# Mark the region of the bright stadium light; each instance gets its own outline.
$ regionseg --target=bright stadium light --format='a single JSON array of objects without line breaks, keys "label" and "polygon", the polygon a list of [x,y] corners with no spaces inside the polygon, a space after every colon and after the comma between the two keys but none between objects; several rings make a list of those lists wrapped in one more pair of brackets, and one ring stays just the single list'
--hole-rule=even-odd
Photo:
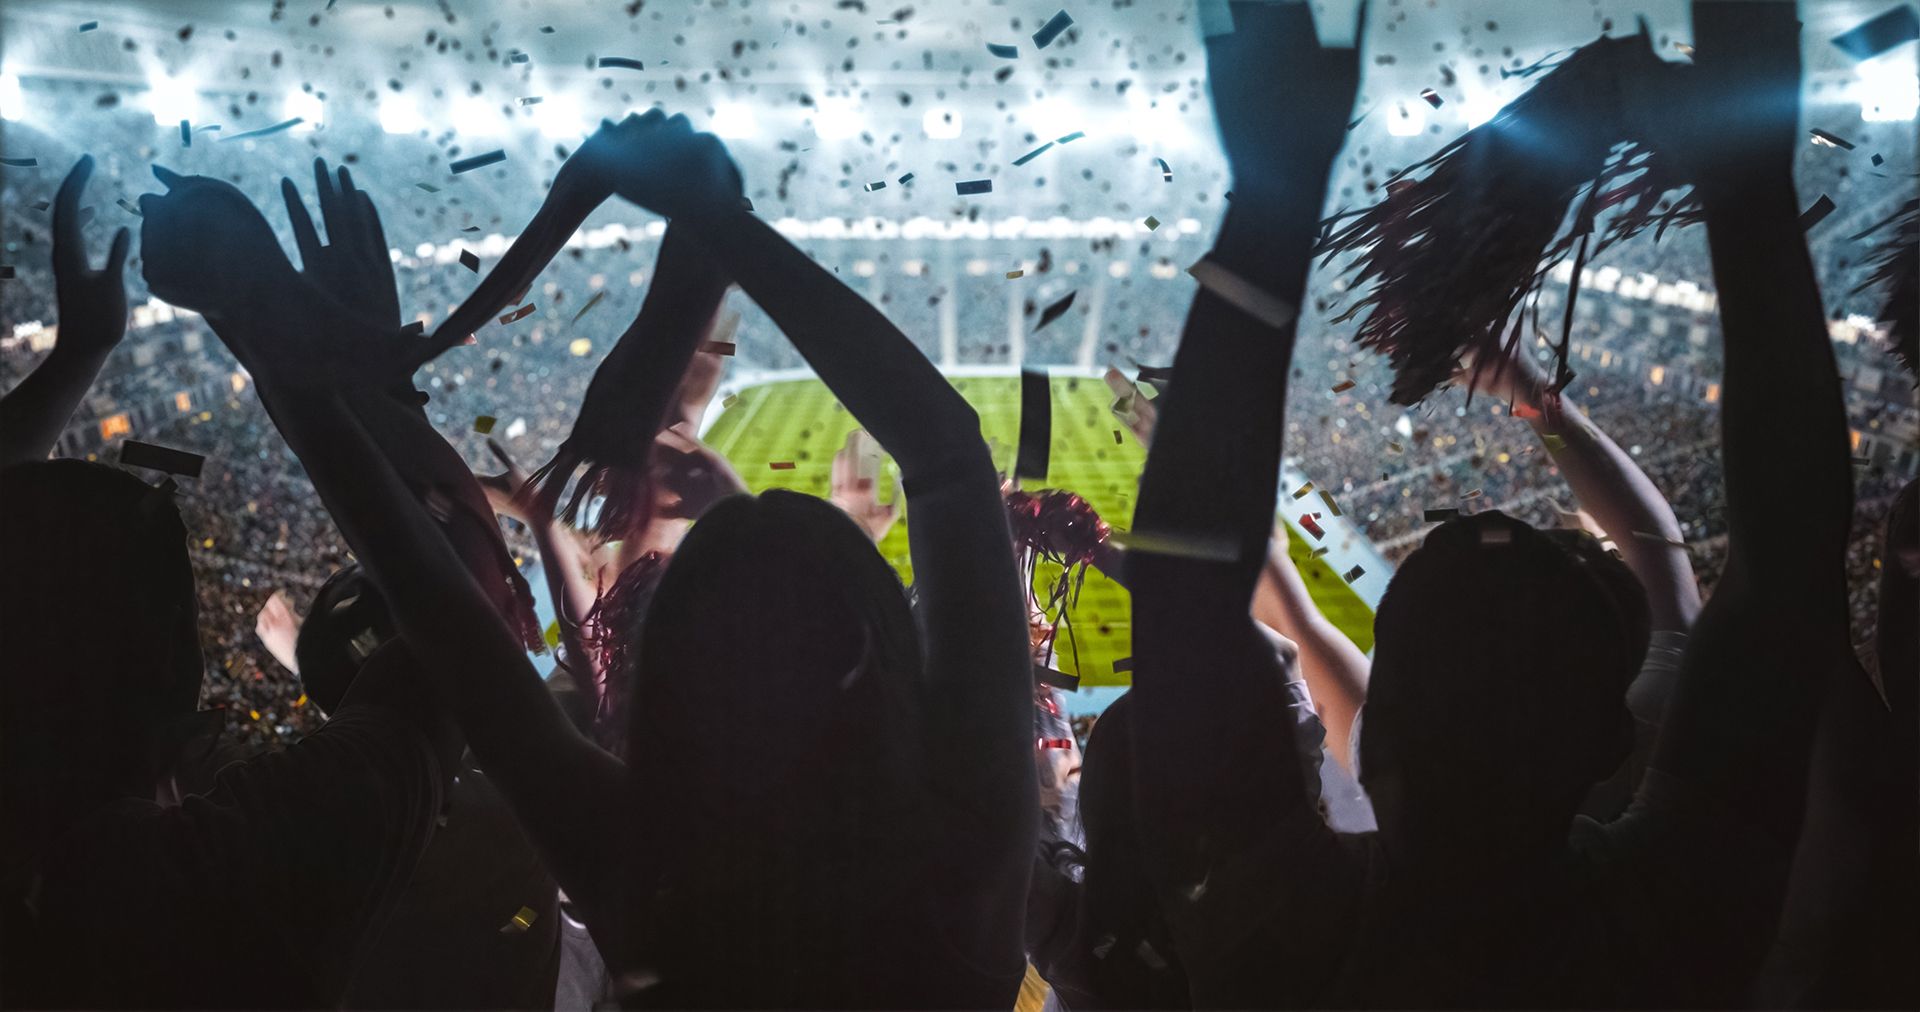
[{"label": "bright stadium light", "polygon": [[412,97],[404,95],[389,95],[381,101],[378,110],[378,121],[385,132],[395,134],[408,134],[415,133],[425,128],[425,121]]},{"label": "bright stadium light", "polygon": [[850,98],[828,97],[819,101],[812,115],[813,130],[822,140],[843,140],[859,135],[863,126],[863,120],[858,107]]},{"label": "bright stadium light", "polygon": [[1470,96],[1463,104],[1463,112],[1469,129],[1475,128],[1493,119],[1504,106],[1504,102],[1495,95],[1485,93]]},{"label": "bright stadium light", "polygon": [[1907,60],[1882,58],[1860,64],[1858,70],[1860,78],[1857,88],[1863,121],[1874,122],[1913,121],[1920,112],[1920,79],[1913,64]]},{"label": "bright stadium light", "polygon": [[1157,99],[1150,96],[1141,88],[1133,87],[1126,94],[1128,127],[1137,142],[1163,148],[1171,146],[1186,134],[1187,125],[1177,106],[1177,99],[1169,94]]},{"label": "bright stadium light", "polygon": [[0,118],[9,121],[18,121],[24,114],[24,102],[20,79],[15,73],[3,72],[0,76]]},{"label": "bright stadium light", "polygon": [[544,97],[543,101],[534,107],[533,112],[538,127],[543,136],[557,140],[581,140],[589,132],[584,111],[578,100],[567,94],[552,94]]},{"label": "bright stadium light", "polygon": [[195,118],[198,105],[197,83],[186,77],[171,77],[161,74],[155,76],[149,83],[147,99],[149,109],[157,123],[170,125],[184,119],[189,120]]},{"label": "bright stadium light", "polygon": [[1388,114],[1388,131],[1390,135],[1398,137],[1411,137],[1420,135],[1426,126],[1425,103],[1402,102],[1395,104]]},{"label": "bright stadium light", "polygon": [[757,120],[751,107],[738,102],[721,102],[716,105],[711,124],[711,130],[715,135],[725,139],[741,139],[755,137],[759,131]]},{"label": "bright stadium light", "polygon": [[1019,122],[1035,135],[1036,143],[1053,140],[1084,128],[1085,118],[1082,111],[1069,102],[1054,97],[1044,97],[1032,103],[1020,113]]},{"label": "bright stadium light", "polygon": [[935,107],[927,110],[922,119],[923,132],[929,139],[942,140],[956,139],[960,136],[963,126],[963,117],[959,110],[949,107]]},{"label": "bright stadium light", "polygon": [[469,95],[457,97],[451,105],[450,125],[457,134],[464,136],[495,136],[501,132],[502,118],[497,107],[483,98]]},{"label": "bright stadium light", "polygon": [[299,118],[304,122],[292,129],[303,132],[313,130],[324,122],[324,103],[313,93],[302,90],[289,91],[283,103],[282,114],[285,119]]}]

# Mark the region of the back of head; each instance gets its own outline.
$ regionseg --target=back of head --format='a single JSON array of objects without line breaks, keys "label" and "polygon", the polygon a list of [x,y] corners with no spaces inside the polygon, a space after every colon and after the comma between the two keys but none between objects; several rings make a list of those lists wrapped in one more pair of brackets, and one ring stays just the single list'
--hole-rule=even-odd
[{"label": "back of head", "polygon": [[61,460],[17,465],[0,474],[0,554],[10,569],[0,593],[0,642],[5,644],[8,677],[0,678],[0,727],[4,727],[4,821],[26,830],[16,820],[47,820],[125,793],[151,794],[154,778],[165,772],[175,740],[196,710],[202,672],[193,574],[187,554],[185,529],[169,493],[107,465]]},{"label": "back of head", "polygon": [[653,995],[761,1006],[832,1000],[837,994],[816,968],[846,965],[845,952],[874,944],[898,895],[880,881],[924,848],[907,841],[920,831],[922,757],[918,718],[922,671],[917,634],[901,583],[862,531],[837,508],[814,497],[779,490],[722,500],[699,519],[666,568],[646,616],[633,687],[628,753],[639,861],[633,902],[661,932],[638,942],[663,984]]},{"label": "back of head", "polygon": [[1534,810],[1546,821],[1565,817],[1588,786],[1614,772],[1631,745],[1631,726],[1623,696],[1644,658],[1650,630],[1644,591],[1627,568],[1582,532],[1542,532],[1496,511],[1442,524],[1397,570],[1376,612],[1376,645],[1361,745],[1361,774],[1380,814],[1382,829],[1411,810],[1484,814],[1491,808],[1515,815]]},{"label": "back of head", "polygon": [[307,617],[301,624],[295,648],[301,683],[308,697],[327,714],[336,713],[356,675],[369,657],[397,633],[383,596],[358,565],[350,565],[332,574],[317,592]]}]

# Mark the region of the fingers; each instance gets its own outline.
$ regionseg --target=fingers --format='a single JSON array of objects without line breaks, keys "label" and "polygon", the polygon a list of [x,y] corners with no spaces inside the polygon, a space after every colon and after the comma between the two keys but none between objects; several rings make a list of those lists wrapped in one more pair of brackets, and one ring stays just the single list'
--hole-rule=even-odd
[{"label": "fingers", "polygon": [[94,168],[94,159],[89,155],[82,155],[63,181],[56,195],[53,217],[54,246],[53,259],[56,273],[74,272],[85,268],[85,258],[81,243],[78,202]]},{"label": "fingers", "polygon": [[496,439],[489,437],[486,441],[487,447],[496,459],[511,472],[518,470],[517,465],[505,449]]},{"label": "fingers", "polygon": [[110,277],[118,281],[121,276],[130,247],[131,233],[128,228],[122,227],[115,233],[106,263],[101,272],[103,276]]},{"label": "fingers", "polygon": [[369,195],[364,191],[355,191],[355,198],[359,212],[361,241],[367,246],[366,253],[374,262],[386,265],[389,261],[389,251],[382,224],[377,211]]},{"label": "fingers", "polygon": [[324,159],[316,158],[314,165],[315,185],[323,224],[327,231],[326,241],[330,245],[338,243],[344,230],[341,217],[342,211],[340,198]]},{"label": "fingers", "polygon": [[186,181],[188,177],[182,176],[155,163],[151,168],[154,175],[163,185],[170,189]]},{"label": "fingers", "polygon": [[315,268],[322,247],[312,220],[296,187],[289,178],[283,178],[281,187],[304,270],[309,272]]}]

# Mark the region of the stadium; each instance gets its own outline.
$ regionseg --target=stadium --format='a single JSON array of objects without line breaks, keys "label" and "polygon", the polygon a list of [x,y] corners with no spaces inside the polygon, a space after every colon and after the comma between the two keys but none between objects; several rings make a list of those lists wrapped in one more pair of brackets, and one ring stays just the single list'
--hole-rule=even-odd
[{"label": "stadium", "polygon": [[[561,163],[600,119],[664,104],[729,141],[756,212],[885,312],[977,407],[1002,467],[1011,467],[1021,368],[1049,370],[1055,401],[1053,467],[1043,484],[1081,492],[1116,528],[1127,529],[1143,450],[1112,417],[1101,371],[1168,365],[1226,189],[1189,3],[1117,3],[1081,13],[1059,47],[1002,60],[986,44],[1025,39],[1052,10],[995,3],[728,5],[656,0],[606,7],[568,4],[16,2],[0,9],[1,174],[0,388],[12,388],[57,341],[47,207],[67,167],[85,151],[98,157],[84,236],[96,252],[135,217],[151,164],[228,179],[263,208],[292,248],[277,189],[282,176],[306,185],[316,155],[347,166],[380,207],[406,311],[432,329],[509,247]],[[205,454],[206,470],[180,488],[198,579],[208,704],[227,707],[232,730],[251,746],[281,747],[317,724],[304,694],[253,633],[266,598],[284,590],[299,608],[349,554],[253,392],[250,378],[198,317],[149,297],[130,268],[134,324],[58,445],[59,454],[113,462],[127,437]],[[1364,650],[1371,645],[1371,612],[1396,562],[1420,542],[1429,511],[1499,509],[1542,526],[1560,525],[1575,503],[1537,439],[1500,404],[1448,389],[1409,409],[1388,403],[1389,369],[1335,320],[1351,294],[1337,263],[1315,270],[1300,323],[1279,517],[1295,527],[1290,547],[1323,611]],[[1877,12],[1879,4],[1807,3],[1805,123],[1849,144],[1807,143],[1797,156],[1800,202],[1837,207],[1808,233],[1846,386],[1857,483],[1851,583],[1856,644],[1870,640],[1877,533],[1893,492],[1920,468],[1912,383],[1880,346],[1872,295],[1853,295],[1867,243],[1854,237],[1911,198],[1916,104],[1912,46],[1870,63],[1854,62],[1825,41]],[[1718,321],[1703,237],[1685,228],[1637,238],[1585,267],[1571,319],[1579,400],[1672,502],[1703,586],[1717,580],[1726,538],[1717,459]],[[1370,5],[1366,78],[1327,212],[1369,203],[1388,177],[1490,117],[1529,85],[1516,71],[1560,49],[1646,21],[1663,52],[1685,36],[1684,3],[1502,3],[1497,18],[1408,2]],[[529,315],[488,327],[420,373],[432,420],[478,471],[492,467],[474,420],[498,418],[498,436],[521,461],[545,461],[564,437],[593,369],[645,296],[664,223],[617,200],[596,211],[528,294]],[[752,487],[824,492],[827,464],[853,424],[764,315],[737,292],[738,345],[703,431]],[[1128,676],[1126,595],[1095,573],[1071,608],[1078,712],[1094,712]],[[1568,264],[1548,281],[1540,308],[1558,318],[1573,279]],[[1794,475],[1780,475],[1780,523],[1794,524]],[[505,161],[456,175],[450,163],[497,149]],[[882,550],[909,577],[902,526]],[[539,578],[530,539],[509,536],[530,577]],[[955,183],[991,178],[991,193],[957,196]]]}]

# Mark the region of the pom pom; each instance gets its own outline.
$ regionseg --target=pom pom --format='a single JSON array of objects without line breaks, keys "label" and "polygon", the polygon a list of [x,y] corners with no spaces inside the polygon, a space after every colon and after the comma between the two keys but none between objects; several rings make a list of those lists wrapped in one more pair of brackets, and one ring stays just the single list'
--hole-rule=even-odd
[{"label": "pom pom", "polygon": [[[1029,598],[1029,613],[1053,620],[1035,623],[1034,652],[1043,661],[1053,653],[1058,630],[1066,626],[1076,673],[1079,667],[1077,652],[1066,610],[1084,583],[1086,568],[1094,561],[1111,530],[1087,501],[1075,493],[1063,490],[1026,491],[1015,489],[1005,494],[1013,547],[1020,564]],[[1037,568],[1042,561],[1061,566],[1060,576],[1048,587],[1045,601],[1034,588]]]},{"label": "pom pom", "polygon": [[1920,295],[1920,199],[1910,199],[1899,211],[1876,225],[1850,238],[1856,241],[1886,230],[1863,264],[1872,272],[1851,294],[1857,294],[1873,289],[1882,293],[1885,300],[1877,318],[1888,328],[1886,339],[1890,349],[1910,372],[1920,374]]}]

